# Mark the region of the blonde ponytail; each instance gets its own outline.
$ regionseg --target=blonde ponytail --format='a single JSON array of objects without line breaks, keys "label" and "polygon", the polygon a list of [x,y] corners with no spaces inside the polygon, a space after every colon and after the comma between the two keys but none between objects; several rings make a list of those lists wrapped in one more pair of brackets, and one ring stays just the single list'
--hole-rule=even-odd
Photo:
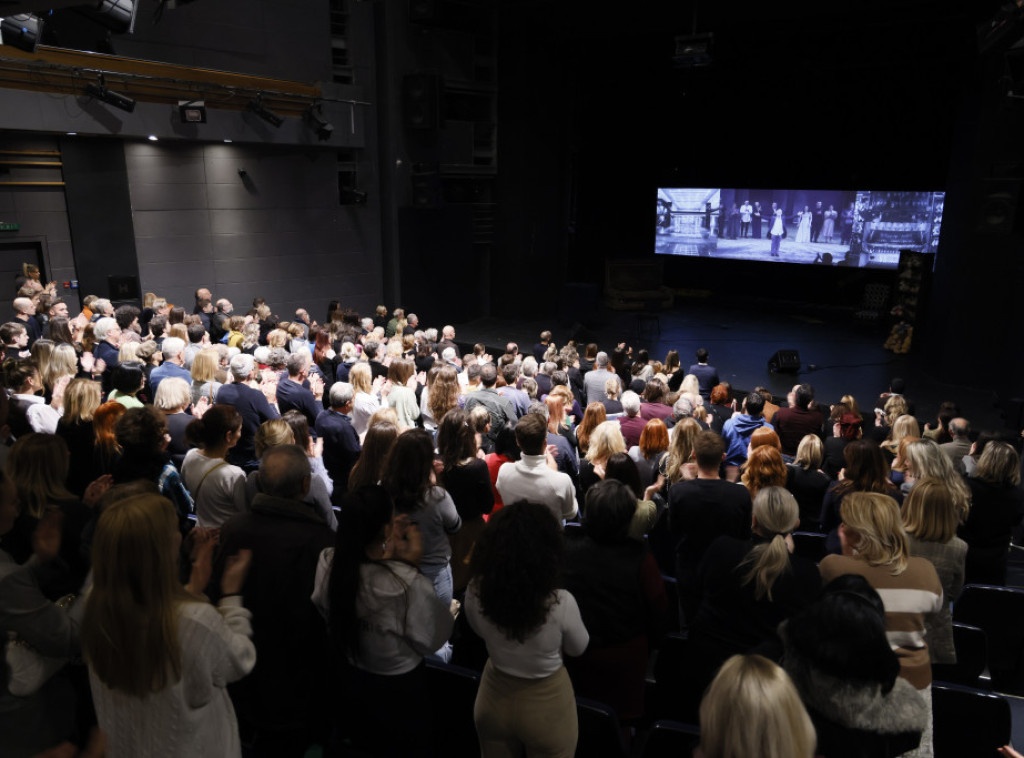
[{"label": "blonde ponytail", "polygon": [[799,508],[794,496],[782,487],[765,487],[757,493],[753,506],[753,514],[762,533],[771,539],[768,543],[756,545],[741,562],[739,567],[749,567],[741,582],[745,586],[754,581],[755,598],[772,600],[772,587],[780,576],[791,569],[788,548],[785,537],[794,530],[798,522]]}]

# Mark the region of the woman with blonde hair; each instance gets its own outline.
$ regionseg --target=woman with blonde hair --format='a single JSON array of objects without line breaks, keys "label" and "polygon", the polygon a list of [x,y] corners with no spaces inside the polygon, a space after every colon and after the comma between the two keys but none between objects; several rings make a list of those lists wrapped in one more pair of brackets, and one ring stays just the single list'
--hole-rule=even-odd
[{"label": "woman with blonde hair", "polygon": [[193,403],[198,403],[201,397],[206,397],[211,405],[215,404],[217,394],[222,384],[217,379],[217,373],[220,362],[218,350],[211,347],[202,350],[195,355],[190,372],[192,379],[190,394]]},{"label": "woman with blonde hair", "polygon": [[908,536],[911,554],[928,560],[934,565],[943,587],[943,606],[939,613],[926,620],[927,636],[932,663],[956,664],[950,603],[955,602],[964,584],[967,544],[956,535],[961,520],[949,490],[940,480],[924,479],[917,483],[905,500],[901,509],[904,526]]},{"label": "woman with blonde hair", "polygon": [[125,341],[120,344],[118,351],[118,361],[121,362],[138,360],[138,349],[141,343],[133,341]]},{"label": "woman with blonde hair", "polygon": [[954,501],[961,524],[967,520],[971,506],[971,491],[961,475],[954,469],[950,460],[937,443],[929,439],[921,439],[906,445],[906,467],[902,489],[905,493],[911,491],[916,482],[925,478],[938,479],[949,489]]},{"label": "woman with blonde hair", "polygon": [[79,497],[83,495],[87,486],[97,477],[95,458],[95,434],[92,416],[101,403],[101,391],[99,383],[83,378],[71,380],[64,392],[63,403],[64,412],[56,428],[56,435],[63,438],[69,449],[76,451],[70,459],[67,483],[68,490]]},{"label": "woman with blonde hair", "polygon": [[725,663],[706,692],[700,707],[700,754],[705,758],[748,758],[755,755],[761,758],[813,758],[816,742],[815,729],[791,680],[782,668],[761,655],[736,655]]},{"label": "woman with blonde hair", "polygon": [[967,481],[972,499],[972,506],[965,523],[960,530],[960,535],[968,544],[966,563],[966,582],[1005,585],[1008,554],[1012,531],[1020,522],[1024,506],[1024,491],[1021,487],[1020,458],[1013,446],[1006,442],[993,440],[985,445],[973,475]]},{"label": "woman with blonde hair", "polygon": [[820,591],[821,578],[813,561],[794,554],[792,534],[800,525],[798,505],[792,494],[780,487],[765,487],[753,500],[751,538],[741,540],[730,536],[721,536],[711,543],[701,563],[700,574],[701,597],[697,613],[691,624],[691,638],[699,651],[699,658],[707,664],[703,672],[709,677],[720,664],[731,655],[744,652],[772,638],[779,624],[813,601]]},{"label": "woman with blonde hair", "polygon": [[72,345],[65,344],[55,344],[52,349],[46,369],[41,374],[48,393],[51,397],[57,385],[63,377],[74,378],[78,372],[78,356]]},{"label": "woman with blonde hair", "polygon": [[842,396],[840,403],[845,405],[850,413],[854,415],[859,419],[863,420],[863,417],[856,400],[852,395],[847,394]]},{"label": "woman with blonde hair", "polygon": [[694,442],[701,429],[700,425],[691,418],[680,420],[673,429],[670,447],[667,457],[663,459],[660,473],[665,477],[667,487],[682,481],[695,479],[697,475],[697,469],[695,459]]},{"label": "woman with blonde hair", "polygon": [[388,379],[391,385],[384,399],[387,405],[395,409],[398,415],[400,428],[410,429],[416,426],[416,421],[420,414],[419,405],[415,395],[415,390],[409,386],[413,379],[415,372],[415,367],[413,361],[402,359],[400,352],[398,357],[392,361],[388,368]]},{"label": "woman with blonde hair", "polygon": [[604,422],[595,427],[591,434],[587,453],[584,460],[580,464],[579,478],[580,488],[580,495],[584,495],[589,487],[604,478],[606,463],[612,454],[626,452],[626,447],[620,424],[616,420]]},{"label": "woman with blonde hair", "polygon": [[227,321],[228,335],[226,343],[228,347],[237,348],[241,349],[244,339],[243,329],[246,325],[245,317],[237,315],[231,315]]},{"label": "woman with blonde hair", "polygon": [[576,430],[576,436],[580,453],[586,455],[589,443],[589,437],[595,427],[606,420],[606,413],[604,405],[599,402],[593,402],[588,404],[584,412],[583,418]]},{"label": "woman with blonde hair", "polygon": [[[881,596],[886,612],[886,634],[901,664],[900,676],[911,683],[931,708],[931,668],[929,651],[925,636],[926,622],[943,608],[943,589],[935,568],[927,559],[910,556],[910,545],[896,500],[881,493],[854,492],[843,499],[841,507],[842,523],[838,526],[843,555],[827,555],[818,567],[825,583],[845,574],[857,574],[864,577]],[[929,720],[922,737],[918,755],[932,756],[932,728]]]},{"label": "woman with blonde hair", "polygon": [[81,636],[100,728],[107,736],[111,755],[138,755],[241,756],[241,749],[235,715],[226,685],[247,675],[256,663],[256,651],[251,639],[250,613],[242,604],[241,594],[251,555],[249,550],[228,558],[221,583],[222,598],[217,609],[201,598],[203,566],[208,573],[213,540],[202,546],[190,586],[182,588],[177,578],[180,539],[173,505],[157,495],[140,495],[113,503],[101,514],[94,539],[94,583],[85,605]]},{"label": "woman with blonde hair", "polygon": [[744,467],[740,482],[749,490],[752,500],[764,487],[784,487],[788,477],[788,471],[780,451],[770,445],[762,445],[751,452]]},{"label": "woman with blonde hair", "polygon": [[918,441],[922,437],[912,436],[904,436],[900,441],[898,445],[896,455],[892,462],[891,467],[890,480],[897,486],[901,486],[905,480],[907,465],[907,461],[906,450],[910,443]]},{"label": "woman with blonde hair", "polygon": [[787,465],[787,478],[785,486],[795,497],[799,506],[802,530],[814,532],[818,530],[822,504],[826,492],[830,484],[830,478],[820,469],[824,456],[824,446],[820,438],[815,434],[807,434],[801,440],[798,446],[794,463]]},{"label": "woman with blonde hair", "polygon": [[370,417],[381,407],[380,399],[372,379],[372,370],[368,362],[358,361],[351,366],[348,377],[355,393],[353,398],[352,423],[353,427],[362,440],[365,435]]},{"label": "woman with blonde hair", "polygon": [[889,459],[890,463],[894,460],[898,453],[900,441],[906,437],[920,438],[920,428],[916,418],[908,414],[903,414],[893,422],[888,439],[880,445],[882,449]]},{"label": "woman with blonde hair", "polygon": [[700,397],[700,387],[698,378],[692,374],[686,374],[683,379],[680,386],[679,393],[690,393],[696,396]]},{"label": "woman with blonde hair", "polygon": [[875,426],[885,428],[887,438],[896,421],[900,416],[909,414],[908,407],[905,398],[900,395],[892,395],[886,402],[883,409],[883,414],[879,415],[876,412]]}]

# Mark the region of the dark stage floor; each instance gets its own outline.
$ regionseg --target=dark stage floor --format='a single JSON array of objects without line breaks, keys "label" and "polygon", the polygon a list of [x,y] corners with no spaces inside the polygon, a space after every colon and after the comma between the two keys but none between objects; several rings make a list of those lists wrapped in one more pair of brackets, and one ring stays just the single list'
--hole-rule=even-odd
[{"label": "dark stage floor", "polygon": [[[592,323],[567,327],[548,321],[484,318],[456,325],[458,343],[484,342],[497,357],[508,341],[515,341],[528,353],[542,329],[550,329],[558,346],[573,338],[580,344],[592,342],[609,351],[619,342],[649,349],[652,358],[663,360],[668,349],[677,349],[685,366],[693,362],[697,347],[707,347],[721,379],[744,391],[762,384],[778,396],[784,397],[794,384],[805,381],[813,385],[820,402],[836,402],[845,393],[853,394],[864,407],[886,389],[892,376],[901,376],[907,381],[907,394],[915,403],[917,417],[922,421],[933,419],[940,401],[955,400],[975,428],[1003,428],[1002,409],[993,393],[980,388],[943,383],[915,356],[896,356],[883,349],[887,327],[876,324],[861,324],[844,312],[815,312],[779,305],[771,312],[752,313],[738,308],[700,302],[683,302],[670,311],[659,314],[660,330],[652,323],[639,319],[635,312],[602,310]],[[799,374],[771,374],[767,368],[768,359],[779,349],[799,350],[802,367]]]}]

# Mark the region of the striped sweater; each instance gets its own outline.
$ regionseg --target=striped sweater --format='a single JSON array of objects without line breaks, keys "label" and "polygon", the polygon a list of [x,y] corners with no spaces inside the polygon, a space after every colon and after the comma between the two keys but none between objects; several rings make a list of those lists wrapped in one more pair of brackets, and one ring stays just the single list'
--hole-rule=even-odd
[{"label": "striped sweater", "polygon": [[943,605],[943,590],[934,566],[924,558],[910,558],[906,570],[898,576],[892,576],[889,566],[871,566],[860,556],[829,555],[821,561],[819,568],[824,584],[843,574],[857,574],[864,577],[880,595],[886,610],[886,627],[888,639],[901,664],[901,675],[919,690],[929,688],[932,679],[929,654],[925,638],[925,618],[938,613]]}]

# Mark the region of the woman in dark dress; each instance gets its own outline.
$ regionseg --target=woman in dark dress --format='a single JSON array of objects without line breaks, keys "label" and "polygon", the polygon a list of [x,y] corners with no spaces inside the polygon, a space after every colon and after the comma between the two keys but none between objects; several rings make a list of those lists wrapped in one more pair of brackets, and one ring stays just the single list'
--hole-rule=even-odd
[{"label": "woman in dark dress", "polygon": [[902,493],[888,478],[889,467],[885,462],[879,447],[874,441],[861,439],[849,443],[844,450],[845,466],[839,473],[840,479],[829,486],[823,502],[820,519],[820,529],[828,534],[826,544],[828,552],[838,554],[842,551],[838,535],[838,527],[841,521],[840,508],[843,499],[852,492],[871,492],[885,494],[895,499],[897,503],[902,502]]},{"label": "woman in dark dress", "polygon": [[1013,447],[1005,442],[992,441],[986,445],[973,476],[966,480],[971,492],[971,506],[965,523],[959,528],[959,535],[968,545],[965,569],[966,583],[1005,585],[1008,552],[1013,528],[1019,524],[1024,513],[1024,491],[1020,486],[1020,459]]},{"label": "woman in dark dress", "polygon": [[56,434],[64,440],[70,451],[74,451],[70,458],[67,484],[67,489],[79,498],[83,495],[88,484],[104,472],[97,472],[94,459],[95,453],[95,432],[93,422],[93,414],[100,405],[101,395],[99,383],[89,379],[74,379],[69,383],[64,395],[64,413],[56,428]]},{"label": "woman in dark dress", "polygon": [[793,553],[792,533],[800,522],[798,504],[792,494],[780,487],[768,487],[759,491],[753,502],[752,537],[743,541],[729,536],[721,536],[711,544],[700,565],[701,599],[690,633],[698,652],[695,658],[704,662],[703,670],[708,681],[720,664],[733,654],[743,653],[772,638],[779,624],[813,601],[820,589],[821,578],[814,562]]},{"label": "woman in dark dress", "polygon": [[629,538],[628,531],[636,509],[636,495],[623,482],[608,479],[593,486],[588,492],[581,536],[566,540],[566,550],[563,568],[563,586],[576,598],[584,624],[590,634],[590,645],[580,658],[567,662],[576,694],[610,704],[623,722],[628,722],[643,716],[644,682],[650,641],[656,641],[664,631],[668,610],[667,598],[657,565],[643,543]]},{"label": "woman in dark dress", "polygon": [[823,454],[823,444],[817,435],[809,434],[800,441],[794,463],[787,465],[788,473],[786,487],[795,497],[799,506],[800,520],[800,529],[804,531],[817,532],[819,528],[819,521],[823,500],[830,483],[829,477],[820,470]]},{"label": "woman in dark dress", "polygon": [[469,425],[469,414],[464,410],[457,408],[446,413],[439,426],[437,440],[439,454],[443,465],[439,482],[449,494],[462,521],[462,528],[455,534],[449,537],[452,547],[451,565],[455,597],[461,597],[469,580],[468,563],[478,536],[485,526],[484,515],[490,513],[494,505],[494,497],[487,463],[477,455],[479,448],[475,434]]}]

